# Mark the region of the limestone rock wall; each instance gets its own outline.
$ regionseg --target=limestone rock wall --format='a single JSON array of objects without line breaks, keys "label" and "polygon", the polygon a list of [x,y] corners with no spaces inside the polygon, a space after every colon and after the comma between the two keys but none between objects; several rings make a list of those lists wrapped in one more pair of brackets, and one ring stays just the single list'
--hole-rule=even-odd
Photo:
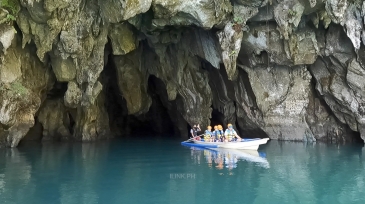
[{"label": "limestone rock wall", "polygon": [[0,63],[0,136],[0,143],[7,146],[16,147],[20,141],[34,124],[35,122],[34,117],[46,95],[47,91],[55,80],[49,67],[44,65],[35,54],[36,49],[34,45],[28,45],[22,48],[20,40],[16,34],[11,41],[11,45],[3,53]]},{"label": "limestone rock wall", "polygon": [[[143,118],[152,110],[159,110],[156,104],[162,105],[175,125],[176,132],[186,137],[188,126],[198,122],[204,127],[213,121],[225,124],[234,123],[243,136],[267,135],[272,139],[295,140],[307,140],[350,141],[357,132],[365,139],[364,97],[365,49],[365,3],[361,1],[337,0],[190,0],[127,0],[123,1],[39,0],[9,0],[7,5],[1,3],[0,18],[0,141],[3,145],[15,147],[33,125],[36,117],[43,129],[43,140],[70,139],[86,141],[113,137],[110,128],[116,117],[121,117],[121,132],[126,126],[128,116]],[[66,89],[53,96],[55,82],[63,84]],[[114,109],[109,107],[112,103],[118,104],[120,113],[110,113]],[[109,101],[110,90],[115,91],[116,101]],[[114,84],[110,79],[117,80]],[[159,99],[159,103],[152,102]]]}]

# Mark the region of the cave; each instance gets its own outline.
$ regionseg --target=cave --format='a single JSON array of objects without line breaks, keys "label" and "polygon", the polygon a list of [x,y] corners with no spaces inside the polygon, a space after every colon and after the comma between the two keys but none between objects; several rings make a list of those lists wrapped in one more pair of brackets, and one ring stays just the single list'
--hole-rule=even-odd
[{"label": "cave", "polygon": [[218,124],[224,124],[224,115],[216,109],[212,107],[212,116],[211,121],[210,121],[213,126],[217,125]]},{"label": "cave", "polygon": [[[7,59],[21,64],[1,67],[1,75],[13,77],[0,82],[0,102],[4,110],[10,103],[16,106],[10,115],[14,116],[11,121],[4,120],[0,126],[0,138],[15,147],[21,138],[39,140],[50,139],[59,140],[63,138],[80,141],[90,141],[114,137],[188,137],[191,124],[200,123],[203,132],[207,125],[223,124],[224,129],[231,122],[242,137],[269,137],[275,139],[301,140],[309,135],[302,133],[304,121],[308,124],[305,129],[322,135],[316,139],[326,139],[329,143],[345,140],[360,140],[360,134],[355,131],[357,114],[364,116],[363,84],[358,70],[363,70],[365,48],[360,39],[354,39],[338,24],[316,14],[327,10],[321,5],[309,8],[303,15],[298,16],[294,25],[284,25],[288,18],[278,19],[273,9],[295,6],[277,2],[271,5],[252,5],[256,12],[247,12],[247,19],[234,19],[241,8],[231,2],[232,12],[224,9],[210,11],[210,1],[195,5],[207,19],[181,10],[173,11],[163,5],[150,5],[125,19],[121,16],[107,16],[115,13],[105,11],[102,3],[98,7],[88,1],[75,16],[44,16],[51,25],[43,25],[34,18],[29,9],[36,11],[42,7],[21,8],[22,18],[6,25],[14,36],[14,42],[0,43],[0,47],[9,51],[0,53],[0,60]],[[338,86],[337,95],[332,91],[318,94],[316,86],[326,87],[334,79]],[[359,101],[358,110],[354,110],[347,102],[348,92],[352,93],[350,101]],[[20,97],[19,89],[31,91],[32,97]],[[324,107],[319,111],[327,117],[318,117],[316,106]],[[58,22],[60,30],[54,29],[52,22]],[[292,130],[299,130],[299,136],[292,134]],[[346,109],[346,118],[339,117]],[[30,29],[29,22],[38,29]],[[306,80],[312,74],[311,84]],[[293,124],[285,123],[288,117]],[[31,21],[25,21],[24,16],[28,16]],[[222,8],[231,3],[226,1]],[[313,103],[308,106],[307,99]],[[291,112],[298,109],[306,111]],[[297,82],[299,87],[292,88]],[[11,67],[20,67],[17,71]],[[281,91],[289,87],[287,92]]]},{"label": "cave", "polygon": [[[42,109],[46,104],[45,102],[53,101],[62,100],[64,96],[67,89],[67,82],[61,82],[55,81],[53,84],[52,88],[45,94],[44,101],[40,108],[35,115],[34,120],[34,125],[29,130],[22,140],[21,139],[20,143],[24,142],[35,141],[40,141],[42,140],[44,136],[43,134],[44,128],[42,124],[39,120],[39,115]],[[68,111],[64,113],[64,114],[68,116],[67,120],[71,122],[67,122],[68,126],[68,130],[72,135],[73,133],[73,129],[74,123],[73,118],[69,112]],[[57,135],[47,135],[47,137],[52,137],[53,142],[54,141],[59,141],[61,136]]]},{"label": "cave", "polygon": [[108,63],[107,63],[103,72],[104,76],[106,76],[107,80],[105,80],[106,96],[106,105],[109,116],[111,130],[117,138],[130,137],[177,137],[181,136],[177,130],[169,114],[169,111],[162,102],[164,96],[167,100],[167,95],[162,92],[166,92],[166,88],[162,81],[153,75],[149,76],[148,81],[148,94],[151,98],[152,102],[147,112],[138,115],[128,114],[127,104],[118,86],[117,80],[118,82],[116,67],[112,59],[112,55],[109,55]]}]

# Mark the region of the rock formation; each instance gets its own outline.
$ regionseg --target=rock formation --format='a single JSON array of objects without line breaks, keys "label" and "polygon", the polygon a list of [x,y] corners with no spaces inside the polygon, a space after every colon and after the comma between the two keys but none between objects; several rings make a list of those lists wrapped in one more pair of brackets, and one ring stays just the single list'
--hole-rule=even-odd
[{"label": "rock formation", "polygon": [[137,129],[146,128],[157,134],[168,133],[186,137],[189,126],[197,122],[202,125],[234,123],[241,134],[246,137],[268,136],[273,139],[307,141],[321,140],[335,142],[352,141],[360,137],[365,140],[365,2],[344,0],[174,0],[85,0],[0,0],[0,145],[15,147],[24,137],[28,138],[34,128],[40,127],[43,140],[73,140],[88,141],[130,134]]}]

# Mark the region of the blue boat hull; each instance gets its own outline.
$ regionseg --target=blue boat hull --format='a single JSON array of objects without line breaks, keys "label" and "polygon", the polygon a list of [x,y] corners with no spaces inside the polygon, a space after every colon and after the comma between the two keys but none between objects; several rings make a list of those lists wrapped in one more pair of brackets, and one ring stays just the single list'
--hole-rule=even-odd
[{"label": "blue boat hull", "polygon": [[204,140],[200,140],[188,141],[181,142],[182,145],[198,147],[207,148],[221,148],[238,149],[257,150],[259,147],[259,145],[266,144],[269,139],[270,138],[255,138],[253,139],[244,139],[240,142],[204,142]]}]

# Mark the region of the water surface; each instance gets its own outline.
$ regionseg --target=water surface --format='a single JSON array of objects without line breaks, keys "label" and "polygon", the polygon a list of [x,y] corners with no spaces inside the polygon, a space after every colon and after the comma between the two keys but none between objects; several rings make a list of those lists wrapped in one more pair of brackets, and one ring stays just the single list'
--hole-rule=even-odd
[{"label": "water surface", "polygon": [[365,161],[362,155],[364,151],[362,145],[330,145],[318,143],[314,144],[272,141],[261,147],[258,152],[222,152],[181,146],[180,141],[172,140],[154,140],[140,139],[138,140],[126,140],[106,141],[94,143],[55,144],[47,143],[43,144],[27,143],[16,149],[0,149],[0,197],[1,203],[73,204],[118,203],[261,203],[365,203]]}]

